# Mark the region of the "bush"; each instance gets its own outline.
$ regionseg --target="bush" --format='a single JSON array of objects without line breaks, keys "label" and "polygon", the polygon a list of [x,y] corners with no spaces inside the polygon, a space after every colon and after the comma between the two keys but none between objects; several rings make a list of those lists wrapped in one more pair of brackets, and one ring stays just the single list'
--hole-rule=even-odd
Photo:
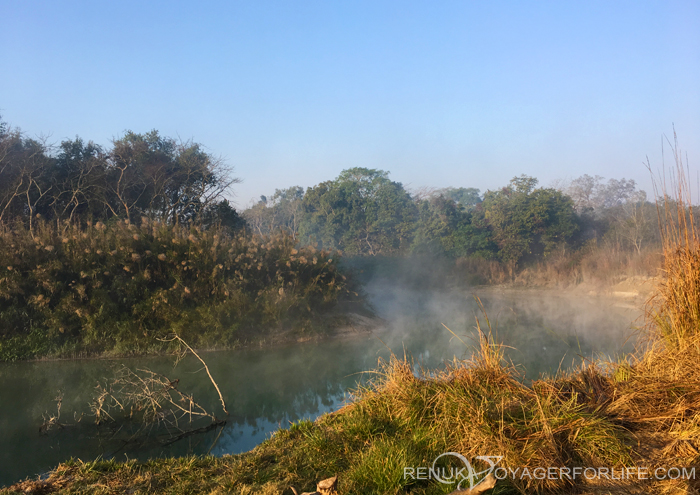
[{"label": "bush", "polygon": [[223,230],[174,227],[144,219],[139,226],[120,220],[108,225],[98,222],[83,229],[73,225],[52,225],[41,223],[31,232],[20,225],[0,231],[0,360],[49,354],[102,353],[108,351],[122,353],[145,352],[159,346],[155,338],[174,330],[194,345],[231,345],[261,333],[261,329],[309,328],[312,321],[350,293],[346,279],[339,271],[337,254],[308,247],[296,249],[294,239],[283,234],[266,237],[227,233]]}]

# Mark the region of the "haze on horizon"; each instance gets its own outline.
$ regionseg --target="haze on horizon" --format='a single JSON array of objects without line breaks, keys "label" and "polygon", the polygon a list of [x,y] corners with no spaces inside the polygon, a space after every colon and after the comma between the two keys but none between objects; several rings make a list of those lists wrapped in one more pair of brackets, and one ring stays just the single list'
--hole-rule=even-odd
[{"label": "haze on horizon", "polygon": [[674,124],[692,171],[698,165],[700,147],[700,3],[692,1],[601,2],[572,3],[363,1],[346,4],[323,2],[210,2],[195,5],[182,2],[28,2],[5,2],[0,8],[0,67],[0,116],[30,136],[49,135],[52,143],[78,136],[105,145],[128,129],[141,133],[155,128],[165,135],[193,139],[227,160],[243,182],[234,188],[236,206],[242,210],[261,195],[294,185],[306,187],[335,178],[341,170],[355,166],[391,170],[391,178],[409,188],[461,186],[495,190],[518,174],[536,176],[542,185],[586,174],[635,179],[641,188],[650,191],[650,180],[642,162],[648,157],[653,167],[661,167],[662,134],[672,137]]}]

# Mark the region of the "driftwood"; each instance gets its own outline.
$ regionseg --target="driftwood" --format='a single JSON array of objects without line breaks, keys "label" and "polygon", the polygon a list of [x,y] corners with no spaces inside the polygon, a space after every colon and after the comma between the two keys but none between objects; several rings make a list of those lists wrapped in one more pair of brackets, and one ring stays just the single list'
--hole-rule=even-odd
[{"label": "driftwood", "polygon": [[297,491],[294,487],[290,487],[294,495],[337,495],[337,476],[317,482],[317,490],[314,492],[304,492],[300,494]]},{"label": "driftwood", "polygon": [[497,481],[493,474],[489,474],[488,476],[484,478],[481,482],[472,488],[468,489],[462,489],[453,491],[448,495],[479,495],[495,487]]}]

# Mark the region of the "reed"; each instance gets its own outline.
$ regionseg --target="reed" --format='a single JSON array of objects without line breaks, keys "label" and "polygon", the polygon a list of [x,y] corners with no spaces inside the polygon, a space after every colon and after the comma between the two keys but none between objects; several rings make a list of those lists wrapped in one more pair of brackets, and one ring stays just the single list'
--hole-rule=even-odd
[{"label": "reed", "polygon": [[36,222],[33,233],[19,225],[1,228],[0,237],[0,360],[48,356],[65,356],[108,353],[125,354],[156,351],[166,346],[156,338],[175,332],[197,347],[225,347],[259,337],[264,328],[274,332],[285,327],[310,332],[324,313],[330,311],[340,300],[355,297],[345,277],[338,268],[338,255],[309,247],[299,248],[290,236],[282,234],[266,237],[227,233],[218,229],[204,230],[170,226],[144,219],[138,226],[122,220],[106,225],[98,222],[83,228],[76,225]]}]

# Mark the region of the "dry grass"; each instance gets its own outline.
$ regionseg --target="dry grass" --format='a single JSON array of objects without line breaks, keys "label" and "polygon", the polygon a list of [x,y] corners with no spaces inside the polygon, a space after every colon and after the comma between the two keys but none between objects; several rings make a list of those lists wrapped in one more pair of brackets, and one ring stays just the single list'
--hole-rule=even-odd
[{"label": "dry grass", "polygon": [[[664,236],[664,277],[649,307],[648,340],[634,357],[615,363],[588,363],[570,373],[525,384],[517,370],[504,361],[501,347],[491,337],[490,327],[485,329],[474,357],[467,361],[453,361],[442,372],[416,375],[411,364],[404,359],[391,359],[368,386],[358,390],[351,404],[312,423],[305,420],[284,430],[246,454],[221,458],[191,458],[120,464],[110,461],[85,464],[72,462],[59,466],[40,489],[74,493],[121,493],[127,490],[137,493],[283,493],[291,485],[310,490],[316,481],[338,473],[340,493],[382,494],[389,493],[440,494],[452,488],[432,482],[403,478],[405,466],[429,466],[438,454],[454,450],[469,458],[479,455],[502,455],[504,467],[647,467],[652,472],[658,467],[696,468],[700,462],[700,326],[700,243],[683,188]],[[667,479],[575,480],[526,478],[500,481],[493,493],[565,493],[688,494],[699,493],[698,479]],[[12,486],[9,491],[21,491],[33,482]],[[667,215],[668,200],[660,208],[660,215]]]},{"label": "dry grass", "polygon": [[663,264],[664,255],[660,247],[650,247],[639,252],[622,247],[613,243],[600,242],[600,245],[593,243],[576,250],[564,250],[550,254],[546,259],[511,271],[506,264],[498,261],[479,258],[460,258],[455,263],[455,273],[458,278],[470,284],[512,284],[517,286],[538,287],[568,287],[586,283],[590,286],[606,287],[631,278],[650,278],[658,276]]},{"label": "dry grass", "polygon": [[299,248],[289,235],[262,237],[228,233],[222,230],[173,227],[145,219],[138,225],[119,220],[107,225],[98,222],[85,228],[70,224],[60,225],[37,222],[33,233],[20,225],[0,228],[0,361],[45,356],[70,356],[101,353],[128,354],[162,350],[164,345],[155,339],[175,331],[197,347],[229,347],[260,337],[260,328],[306,331],[323,327],[324,317],[341,300],[357,300],[338,267],[339,257],[334,253],[309,247]]}]

